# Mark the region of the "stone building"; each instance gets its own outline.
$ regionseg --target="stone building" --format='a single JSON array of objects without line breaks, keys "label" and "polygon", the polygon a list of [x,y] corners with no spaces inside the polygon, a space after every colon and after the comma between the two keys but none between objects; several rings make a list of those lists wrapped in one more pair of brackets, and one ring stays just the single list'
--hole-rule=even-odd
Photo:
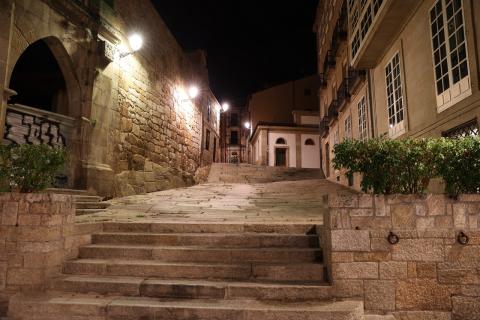
[{"label": "stone building", "polygon": [[253,94],[248,103],[249,121],[252,125],[252,132],[250,140],[250,162],[257,165],[282,166],[300,168],[320,168],[320,143],[318,130],[319,116],[317,111],[318,101],[316,94],[318,85],[318,76],[310,76],[305,78],[285,83]]},{"label": "stone building", "polygon": [[[2,91],[0,129],[5,143],[45,143],[65,146],[69,154],[69,162],[59,182],[63,187],[88,190],[103,196],[110,197],[154,191],[172,187],[194,184],[194,174],[199,166],[215,159],[210,147],[218,136],[218,103],[208,88],[208,79],[204,54],[198,52],[189,54],[183,51],[149,1],[108,0],[54,1],[0,0],[0,80]],[[128,41],[131,34],[139,34],[143,39],[143,48],[133,53]],[[188,89],[192,84],[201,88],[199,96],[191,100]],[[213,141],[206,143],[206,135]]]},{"label": "stone building", "polygon": [[321,120],[320,125],[322,140],[322,166],[327,177],[331,180],[359,188],[359,176],[349,181],[339,172],[334,170],[331,163],[334,145],[346,138],[364,139],[383,136],[394,138],[440,136],[478,135],[478,118],[480,114],[478,71],[478,54],[479,28],[473,17],[480,15],[480,2],[464,0],[413,0],[409,1],[391,0],[368,0],[364,1],[320,1],[314,28],[317,34],[318,50],[318,68],[321,80],[319,92]]},{"label": "stone building", "polygon": [[222,132],[223,138],[222,143],[222,161],[228,163],[244,163],[248,162],[248,139],[250,132],[249,124],[245,125],[248,121],[248,116],[243,107],[231,107],[222,114]]}]

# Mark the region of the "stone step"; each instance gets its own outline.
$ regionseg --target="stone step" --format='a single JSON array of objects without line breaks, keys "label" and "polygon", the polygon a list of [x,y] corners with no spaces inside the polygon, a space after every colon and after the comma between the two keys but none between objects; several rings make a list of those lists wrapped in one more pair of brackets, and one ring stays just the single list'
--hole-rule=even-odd
[{"label": "stone step", "polygon": [[103,198],[98,196],[86,195],[75,195],[75,198],[76,202],[99,202],[103,200]]},{"label": "stone step", "polygon": [[217,319],[240,320],[333,320],[362,320],[363,304],[358,301],[308,302],[301,303],[265,302],[250,300],[204,300],[200,299],[190,300],[162,300],[149,298],[129,297],[98,297],[90,295],[61,295],[53,293],[49,295],[36,296],[18,295],[11,299],[10,314],[13,319],[20,320],[49,320],[53,319],[58,320],[121,320],[141,319],[170,320],[208,320]]},{"label": "stone step", "polygon": [[92,214],[97,213],[104,212],[107,210],[105,209],[76,209],[76,214],[77,216],[82,215]]},{"label": "stone step", "polygon": [[50,289],[54,290],[75,293],[93,293],[105,295],[140,296],[158,298],[223,299],[246,299],[292,301],[324,300],[331,297],[332,287],[323,282],[297,283],[273,283],[251,282],[227,282],[217,281],[173,279],[161,279],[126,277],[77,276],[68,276],[54,281]]},{"label": "stone step", "polygon": [[313,262],[322,260],[322,253],[321,249],[315,248],[215,248],[170,246],[124,245],[110,245],[94,244],[81,247],[79,257],[89,259],[110,259],[114,258],[125,259],[135,259],[158,260],[166,262],[208,262],[223,263],[256,262]]},{"label": "stone step", "polygon": [[293,234],[315,234],[318,228],[314,225],[298,224],[247,224],[199,223],[133,223],[111,222],[106,222],[104,225],[104,232],[141,232],[164,233],[270,233]]},{"label": "stone step", "polygon": [[86,196],[88,195],[88,191],[86,190],[75,189],[59,188],[48,188],[44,190],[47,192],[49,192],[63,194],[67,194],[72,195],[79,196],[81,195]]},{"label": "stone step", "polygon": [[189,233],[176,234],[172,233],[163,234],[159,233],[112,233],[104,232],[92,235],[92,243],[97,244],[132,244],[153,245],[176,246],[197,246],[223,248],[233,247],[240,248],[259,248],[282,247],[301,247],[303,248],[310,247],[319,248],[319,240],[317,235],[268,234],[260,233],[227,234],[217,233],[205,233],[201,234]]},{"label": "stone step", "polygon": [[225,264],[203,263],[170,263],[152,260],[86,259],[80,259],[65,263],[64,268],[64,273],[74,275],[128,276],[141,277],[154,277],[164,279],[206,279],[239,280],[286,281],[312,281],[319,282],[324,281],[324,265],[317,263],[268,264]]},{"label": "stone step", "polygon": [[364,315],[364,316],[363,320],[396,320],[395,316],[391,315]]},{"label": "stone step", "polygon": [[76,209],[105,209],[109,207],[110,205],[110,203],[106,202],[78,202],[77,200],[76,205]]}]

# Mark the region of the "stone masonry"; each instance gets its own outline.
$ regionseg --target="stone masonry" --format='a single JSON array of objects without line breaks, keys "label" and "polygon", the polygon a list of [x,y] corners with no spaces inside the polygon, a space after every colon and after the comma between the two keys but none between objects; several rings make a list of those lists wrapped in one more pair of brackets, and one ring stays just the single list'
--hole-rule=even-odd
[{"label": "stone masonry", "polygon": [[[330,209],[324,219],[324,250],[325,260],[329,268],[329,276],[334,284],[339,281],[354,286],[363,285],[363,298],[366,311],[377,313],[393,313],[397,319],[437,319],[472,320],[480,319],[480,195],[462,195],[456,200],[440,195],[413,196],[409,195],[376,196],[368,195],[339,195],[329,197],[328,201]],[[391,244],[386,240],[391,231],[399,238],[398,244]],[[468,244],[459,244],[458,237],[462,231],[469,239]]]}]

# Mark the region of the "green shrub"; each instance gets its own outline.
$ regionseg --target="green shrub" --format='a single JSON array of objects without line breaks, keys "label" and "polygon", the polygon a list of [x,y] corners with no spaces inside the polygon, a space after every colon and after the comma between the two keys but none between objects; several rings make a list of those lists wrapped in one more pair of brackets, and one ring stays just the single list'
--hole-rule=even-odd
[{"label": "green shrub", "polygon": [[372,192],[376,194],[391,194],[395,193],[416,194],[425,192],[431,178],[440,177],[445,181],[445,191],[452,196],[461,193],[477,193],[480,189],[480,137],[469,137],[460,139],[437,138],[393,140],[382,138],[373,139],[365,141],[347,140],[335,146],[334,150],[335,156],[333,163],[335,169],[346,169],[346,175],[350,176],[357,172],[362,175],[361,187],[364,192]]},{"label": "green shrub", "polygon": [[437,174],[442,177],[445,182],[445,191],[451,195],[457,195],[461,193],[478,193],[480,190],[480,137],[467,137],[460,139],[447,139],[445,138],[439,139],[439,143],[435,144],[433,149],[436,156],[436,166]]},{"label": "green shrub", "polygon": [[4,191],[32,192],[42,190],[52,185],[56,172],[66,163],[66,151],[62,148],[54,148],[47,145],[37,145],[24,144],[20,145],[0,145],[0,185]]},{"label": "green shrub", "polygon": [[390,140],[381,138],[364,141],[348,140],[336,145],[334,149],[335,157],[333,161],[335,169],[347,169],[346,175],[350,177],[354,173],[362,173],[361,189],[365,192],[372,192],[376,194],[409,193],[422,193],[427,187],[430,180],[433,176],[434,156],[430,149],[428,140],[415,140],[411,139],[403,140]]}]

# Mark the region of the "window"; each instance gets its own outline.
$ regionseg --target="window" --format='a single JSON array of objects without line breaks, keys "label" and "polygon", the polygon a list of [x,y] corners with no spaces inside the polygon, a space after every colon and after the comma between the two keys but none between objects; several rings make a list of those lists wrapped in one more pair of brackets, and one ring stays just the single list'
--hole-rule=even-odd
[{"label": "window", "polygon": [[231,113],[230,118],[230,126],[238,126],[238,114],[236,113]]},{"label": "window", "polygon": [[471,93],[467,52],[467,48],[465,34],[465,27],[462,6],[462,0],[437,0],[430,11],[430,27],[432,42],[434,73],[436,83],[437,101],[438,112],[440,112],[459,101]]},{"label": "window", "polygon": [[313,139],[309,138],[305,140],[305,145],[312,146],[316,145],[315,144],[315,141],[314,143]]},{"label": "window", "polygon": [[347,139],[352,137],[352,122],[351,115],[349,115],[345,118],[344,123],[345,133],[345,137],[343,138]]},{"label": "window", "polygon": [[396,137],[405,131],[404,122],[404,105],[402,84],[399,53],[396,53],[385,68],[387,94],[387,102],[389,126],[389,133],[391,137]]},{"label": "window", "polygon": [[286,142],[284,138],[279,138],[276,140],[276,144],[286,144]]},{"label": "window", "polygon": [[338,125],[334,133],[333,140],[334,145],[337,145],[339,142],[339,134]]},{"label": "window", "polygon": [[209,150],[210,144],[210,130],[207,129],[206,131],[205,140],[205,150]]},{"label": "window", "polygon": [[365,97],[362,97],[362,98],[358,104],[358,113],[359,133],[359,138],[360,140],[364,140],[368,138],[367,119],[366,106]]},{"label": "window", "polygon": [[361,21],[361,35],[364,39],[371,25],[372,21],[371,7],[369,6],[366,11]]},{"label": "window", "polygon": [[211,118],[211,105],[208,105],[207,108],[207,121],[210,122]]},{"label": "window", "polygon": [[238,144],[238,131],[231,131],[230,142],[230,144],[234,145]]},{"label": "window", "polygon": [[352,36],[350,37],[351,59],[354,60],[359,51],[363,41],[365,40],[370,29],[384,2],[383,0],[361,0],[357,2],[352,2],[352,7],[349,6],[350,14],[350,31],[349,31]]},{"label": "window", "polygon": [[470,121],[452,129],[448,130],[448,131],[443,133],[444,138],[445,137],[454,138],[461,138],[471,136],[478,136],[480,135],[478,123],[476,119]]}]

